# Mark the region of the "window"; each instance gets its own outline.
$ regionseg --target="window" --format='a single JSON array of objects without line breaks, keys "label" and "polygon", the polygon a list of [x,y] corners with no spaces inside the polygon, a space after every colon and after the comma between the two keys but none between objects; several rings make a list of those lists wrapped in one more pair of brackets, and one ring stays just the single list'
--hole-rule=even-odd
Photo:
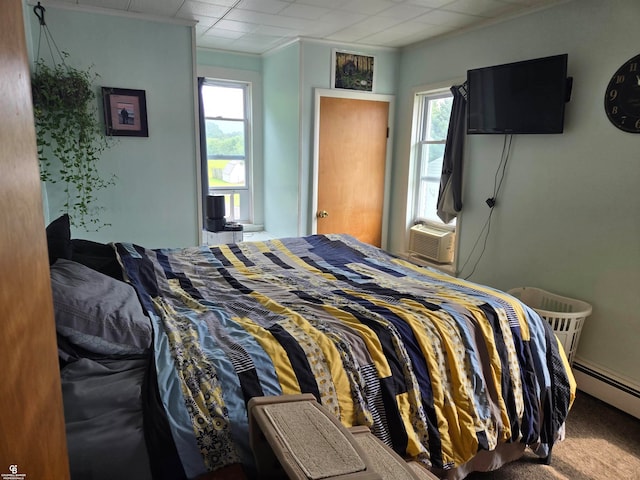
[{"label": "window", "polygon": [[414,130],[414,164],[417,170],[413,209],[415,221],[427,221],[442,224],[441,220],[437,215],[437,205],[444,152],[453,98],[449,90],[444,91],[420,93],[416,95],[414,118],[416,124]]},{"label": "window", "polygon": [[250,180],[251,165],[250,144],[250,85],[246,83],[205,79],[201,84],[202,114],[201,125],[203,129],[201,135],[203,190],[207,195],[221,195],[225,197],[226,220],[231,221],[251,223],[252,199]]}]

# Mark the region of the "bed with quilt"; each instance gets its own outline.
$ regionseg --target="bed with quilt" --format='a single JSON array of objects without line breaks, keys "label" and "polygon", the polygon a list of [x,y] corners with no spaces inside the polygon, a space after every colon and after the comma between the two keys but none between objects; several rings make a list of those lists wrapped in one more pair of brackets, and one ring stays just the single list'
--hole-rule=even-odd
[{"label": "bed with quilt", "polygon": [[72,478],[257,478],[248,436],[247,402],[255,396],[311,393],[346,426],[364,425],[402,456],[421,460],[442,478],[463,479],[470,471],[493,469],[520,456],[528,446],[545,459],[563,435],[565,420],[575,395],[575,384],[564,353],[548,324],[533,311],[508,294],[410,263],[346,235],[316,235],[267,241],[175,249],[149,249],[129,243],[100,244],[72,240],[65,253],[51,256],[51,271]]}]

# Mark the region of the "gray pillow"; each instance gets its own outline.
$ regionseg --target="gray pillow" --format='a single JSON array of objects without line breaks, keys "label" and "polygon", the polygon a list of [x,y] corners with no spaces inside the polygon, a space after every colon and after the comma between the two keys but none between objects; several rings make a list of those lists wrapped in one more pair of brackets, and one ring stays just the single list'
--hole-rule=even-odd
[{"label": "gray pillow", "polygon": [[57,333],[68,339],[71,343],[96,354],[105,355],[126,355],[146,353],[150,347],[152,339],[152,329],[150,321],[144,314],[135,291],[132,286],[72,261],[60,258],[51,267],[51,281]]}]

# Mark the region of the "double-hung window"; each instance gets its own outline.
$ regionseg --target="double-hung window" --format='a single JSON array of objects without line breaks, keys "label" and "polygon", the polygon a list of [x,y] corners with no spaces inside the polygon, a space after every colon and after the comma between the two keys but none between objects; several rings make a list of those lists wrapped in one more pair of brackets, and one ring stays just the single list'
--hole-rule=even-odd
[{"label": "double-hung window", "polygon": [[202,148],[203,191],[208,195],[221,195],[225,197],[226,220],[247,223],[252,221],[251,167],[250,84],[241,82],[205,79],[201,83],[202,116],[201,123],[204,127]]},{"label": "double-hung window", "polygon": [[414,221],[418,222],[423,221],[439,224],[444,223],[437,215],[437,206],[444,152],[446,142],[453,97],[449,90],[417,93],[414,105],[414,163],[416,167],[416,184],[414,185],[413,212]]}]

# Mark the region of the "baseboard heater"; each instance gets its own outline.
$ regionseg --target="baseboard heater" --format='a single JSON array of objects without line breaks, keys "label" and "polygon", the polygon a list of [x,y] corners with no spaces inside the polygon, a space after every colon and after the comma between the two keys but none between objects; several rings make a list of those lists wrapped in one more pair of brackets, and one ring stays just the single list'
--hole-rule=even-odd
[{"label": "baseboard heater", "polygon": [[615,407],[635,417],[640,419],[640,386],[633,381],[583,359],[578,356],[575,360],[572,365],[573,372],[577,382],[578,389]]}]

